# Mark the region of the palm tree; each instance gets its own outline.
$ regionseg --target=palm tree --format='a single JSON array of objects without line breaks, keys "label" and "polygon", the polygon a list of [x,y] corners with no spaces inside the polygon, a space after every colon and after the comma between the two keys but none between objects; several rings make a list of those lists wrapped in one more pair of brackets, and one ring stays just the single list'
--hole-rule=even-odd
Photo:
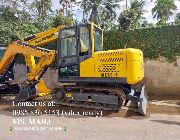
[{"label": "palm tree", "polygon": [[143,15],[145,11],[146,12],[147,11],[142,8],[145,6],[145,1],[143,0],[138,1],[140,0],[134,0],[130,2],[132,3],[131,4],[130,9],[134,12],[135,16],[135,19],[133,20],[134,24],[133,22],[134,26],[134,28],[139,28],[140,24],[140,20],[144,19]]},{"label": "palm tree", "polygon": [[101,3],[101,0],[83,0],[82,3],[82,7],[84,10],[85,14],[88,14],[90,11],[90,16],[89,20],[92,21],[97,21],[98,15],[99,14],[98,11],[99,8]]},{"label": "palm tree", "polygon": [[155,6],[152,10],[152,12],[153,18],[157,18],[158,21],[159,19],[158,24],[166,24],[168,20],[173,13],[173,11],[175,11],[177,7],[175,6],[177,5],[175,5],[173,0],[156,0],[155,2]]},{"label": "palm tree", "polygon": [[115,19],[116,15],[116,8],[119,8],[119,4],[117,2],[121,1],[119,0],[82,0],[82,5],[81,5],[84,10],[85,14],[86,14],[90,13],[90,17],[89,20],[95,22],[97,24],[101,24],[101,22],[107,20],[111,20]]},{"label": "palm tree", "polygon": [[140,21],[145,18],[141,15],[143,15],[145,11],[143,8],[145,4],[145,1],[144,0],[138,1],[140,0],[132,0],[131,3],[130,7],[126,10],[123,11],[120,15],[118,20],[119,22],[119,28],[123,30],[133,29],[141,27],[140,26]]}]

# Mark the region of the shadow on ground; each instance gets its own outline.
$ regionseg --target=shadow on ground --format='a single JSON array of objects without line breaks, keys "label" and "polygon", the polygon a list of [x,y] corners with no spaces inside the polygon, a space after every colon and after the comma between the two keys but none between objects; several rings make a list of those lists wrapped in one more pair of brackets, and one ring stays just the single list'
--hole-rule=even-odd
[{"label": "shadow on ground", "polygon": [[172,125],[176,125],[180,126],[180,122],[173,121],[161,120],[151,120],[151,121],[160,123],[165,124]]}]

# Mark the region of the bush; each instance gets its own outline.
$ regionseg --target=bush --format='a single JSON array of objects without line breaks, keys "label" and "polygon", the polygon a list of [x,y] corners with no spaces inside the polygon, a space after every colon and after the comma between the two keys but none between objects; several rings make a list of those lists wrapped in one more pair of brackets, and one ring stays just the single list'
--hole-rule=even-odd
[{"label": "bush", "polygon": [[136,29],[132,31],[125,32],[119,31],[120,30],[106,32],[104,35],[104,46],[105,50],[113,49],[128,48],[137,48],[143,51],[144,53],[144,57],[150,59],[156,59],[162,57],[164,57],[167,61],[171,62],[176,60],[177,56],[180,56],[180,25],[174,25],[172,26],[168,26],[154,27],[148,28]]}]

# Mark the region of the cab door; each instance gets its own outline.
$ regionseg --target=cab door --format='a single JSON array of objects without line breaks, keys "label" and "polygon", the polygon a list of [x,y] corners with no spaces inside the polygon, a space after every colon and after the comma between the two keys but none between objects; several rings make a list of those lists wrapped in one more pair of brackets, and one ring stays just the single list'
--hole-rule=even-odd
[{"label": "cab door", "polygon": [[59,75],[60,79],[73,77],[78,77],[79,75],[79,69],[78,52],[78,40],[77,42],[78,35],[77,37],[78,33],[77,26],[73,26],[71,27],[65,28],[61,30],[59,34],[58,51],[58,59],[57,57],[59,71]]},{"label": "cab door", "polygon": [[91,44],[92,46],[90,35],[91,37],[90,32],[91,28],[90,24],[86,24],[84,25],[80,25],[79,28],[79,61],[80,63],[86,60],[92,56],[92,49]]},{"label": "cab door", "polygon": [[59,34],[58,51],[58,59],[59,77],[59,81],[62,82],[68,82],[77,81],[75,82],[82,80],[79,78],[80,72],[80,63],[86,60],[92,56],[92,52],[90,40],[90,25],[88,24],[81,24],[83,25],[74,26],[62,29]]}]

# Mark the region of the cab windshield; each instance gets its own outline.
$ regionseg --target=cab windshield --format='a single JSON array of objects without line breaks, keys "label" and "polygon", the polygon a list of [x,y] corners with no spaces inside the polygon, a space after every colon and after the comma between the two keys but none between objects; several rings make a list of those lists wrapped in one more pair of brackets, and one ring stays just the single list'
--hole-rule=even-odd
[{"label": "cab windshield", "polygon": [[62,47],[61,48],[61,57],[66,57],[76,55],[76,32],[75,28],[71,28],[73,29],[66,29],[61,32],[61,43],[60,43]]},{"label": "cab windshield", "polygon": [[102,42],[102,30],[101,30],[98,28],[94,26],[94,44],[95,52],[99,51],[103,51]]}]

